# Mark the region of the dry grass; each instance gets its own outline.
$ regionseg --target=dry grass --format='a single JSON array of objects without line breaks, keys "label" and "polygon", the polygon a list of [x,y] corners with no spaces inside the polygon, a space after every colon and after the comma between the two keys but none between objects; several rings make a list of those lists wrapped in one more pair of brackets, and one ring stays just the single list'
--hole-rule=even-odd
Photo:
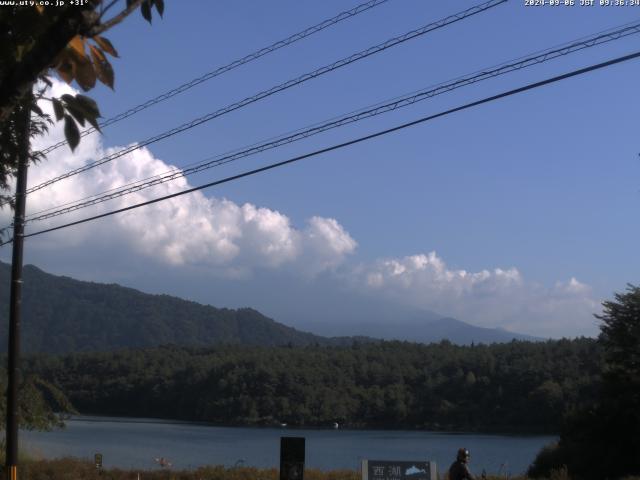
[{"label": "dry grass", "polygon": [[[98,472],[92,462],[70,458],[50,460],[27,461],[19,466],[19,479],[24,480],[138,480],[138,475],[141,480],[279,480],[279,474],[277,469],[259,469],[250,467],[228,468],[221,466],[212,466],[202,467],[195,470],[174,470],[170,469],[160,470],[131,470],[109,469]],[[314,469],[305,469],[305,480],[359,480],[359,473],[351,470],[340,470],[325,472]]]},{"label": "dry grass", "polygon": [[[70,458],[52,460],[31,460],[23,462],[19,468],[19,480],[139,480],[194,480],[279,480],[278,468],[262,469],[249,467],[229,468],[222,466],[212,466],[202,467],[195,470],[131,470],[109,469],[98,472],[92,462]],[[360,480],[359,472],[352,470],[345,470],[323,471],[315,469],[305,469],[304,480]],[[571,480],[565,468],[552,472],[548,480]],[[488,476],[486,480],[505,480],[505,476]],[[509,480],[526,480],[526,477],[509,477]],[[640,477],[628,477],[622,480],[640,480]],[[448,475],[444,474],[441,478],[446,480]],[[5,472],[0,472],[3,477]]]}]

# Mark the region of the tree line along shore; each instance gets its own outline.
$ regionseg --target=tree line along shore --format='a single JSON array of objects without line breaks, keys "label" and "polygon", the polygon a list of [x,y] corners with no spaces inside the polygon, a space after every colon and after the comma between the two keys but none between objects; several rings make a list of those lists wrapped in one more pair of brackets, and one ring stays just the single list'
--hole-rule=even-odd
[{"label": "tree line along shore", "polygon": [[352,428],[392,428],[496,432],[558,432],[563,416],[593,401],[598,391],[601,373],[601,349],[593,339],[582,339],[539,342],[516,341],[505,344],[457,346],[446,341],[428,345],[399,342],[356,344],[349,347],[308,346],[304,347],[252,347],[232,345],[210,348],[164,347],[145,349],[127,349],[113,352],[73,354],[61,356],[33,355],[25,359],[25,369],[32,378],[40,378],[65,394],[75,410],[83,414],[150,417],[205,422],[221,425],[280,425],[319,427],[338,424]]}]

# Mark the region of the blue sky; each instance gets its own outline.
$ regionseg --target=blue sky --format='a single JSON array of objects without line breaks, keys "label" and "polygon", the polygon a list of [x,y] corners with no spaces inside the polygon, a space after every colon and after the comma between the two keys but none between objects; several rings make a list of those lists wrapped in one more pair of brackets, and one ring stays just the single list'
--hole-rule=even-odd
[{"label": "blue sky", "polygon": [[[601,300],[637,281],[640,261],[636,252],[640,230],[636,220],[640,205],[640,137],[637,126],[639,61],[633,61],[453,115],[362,144],[204,192],[199,201],[216,201],[215,206],[182,205],[194,209],[186,216],[195,222],[198,212],[214,226],[224,225],[232,211],[242,219],[233,252],[218,244],[206,247],[207,234],[183,227],[169,246],[155,230],[165,218],[164,230],[183,225],[176,211],[127,217],[116,229],[106,221],[28,241],[26,260],[54,272],[97,281],[113,281],[152,292],[170,293],[221,306],[253,306],[289,324],[303,326],[304,296],[333,298],[339,292],[353,292],[354,307],[370,296],[454,316],[471,323],[546,336],[592,335],[598,331],[591,315]],[[136,167],[119,160],[101,172],[34,200],[34,205],[73,198],[78,189],[89,194],[97,184],[109,185],[172,165],[180,166],[440,82],[640,18],[640,7],[524,7],[524,1],[513,1],[319,78],[149,147]],[[136,15],[106,34],[118,50],[115,93],[101,86],[91,92],[106,118],[357,4],[345,1],[167,2],[165,18],[149,25]],[[84,141],[76,157],[62,151],[32,172],[32,182],[97,157],[95,152],[141,140],[409,30],[472,6],[475,2],[392,0],[381,6],[202,85],[105,130],[103,137]],[[553,75],[635,51],[640,47],[640,35],[631,37],[453,92],[404,109],[188,178],[188,185],[196,185],[430,114]],[[151,222],[142,233],[121,226],[142,223]],[[182,236],[193,241],[182,248],[174,240]],[[277,246],[266,252],[264,233]],[[281,297],[283,291],[298,292],[294,298]]]}]

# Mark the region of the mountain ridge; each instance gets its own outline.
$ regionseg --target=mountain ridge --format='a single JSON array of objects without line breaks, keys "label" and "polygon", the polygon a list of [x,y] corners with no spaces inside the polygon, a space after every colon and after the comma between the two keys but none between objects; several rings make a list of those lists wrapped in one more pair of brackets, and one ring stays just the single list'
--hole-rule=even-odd
[{"label": "mountain ridge", "polygon": [[[55,353],[106,350],[128,347],[150,347],[165,344],[204,346],[221,343],[259,345],[293,345],[353,343],[353,339],[329,339],[283,325],[251,308],[236,309],[218,308],[164,294],[150,294],[116,284],[106,284],[76,280],[69,277],[51,275],[32,265],[26,265],[24,269],[22,339],[24,352]],[[0,298],[8,305],[10,266],[0,262]],[[0,340],[2,346],[6,345],[8,312],[3,310],[0,314]]]},{"label": "mountain ridge", "polygon": [[[367,336],[353,332],[348,335],[323,336],[286,325],[266,316],[257,310],[249,307],[235,309],[219,308],[164,294],[151,294],[113,283],[109,284],[77,280],[70,277],[52,275],[33,265],[26,265],[24,269],[22,337],[22,349],[29,353],[62,353],[148,347],[170,344],[189,346],[208,346],[218,344],[239,344],[269,346],[288,345],[349,345],[355,342],[375,342],[376,332],[385,333],[370,326],[365,329]],[[460,330],[456,338],[446,338],[455,343],[492,343],[496,341],[491,334],[494,330],[474,327],[458,320],[442,318],[431,322],[416,323],[413,328],[416,335],[411,341],[428,343],[445,339],[447,322]],[[0,262],[0,299],[8,306],[10,265]],[[8,308],[0,312],[0,350],[6,350]],[[503,342],[522,336],[509,333],[500,337]],[[430,324],[433,331],[439,331],[438,335],[428,335]]]}]

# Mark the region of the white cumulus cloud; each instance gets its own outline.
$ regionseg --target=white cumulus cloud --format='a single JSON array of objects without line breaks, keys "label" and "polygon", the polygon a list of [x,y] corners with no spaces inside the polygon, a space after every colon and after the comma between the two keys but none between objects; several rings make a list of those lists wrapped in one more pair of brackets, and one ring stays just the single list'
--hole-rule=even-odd
[{"label": "white cumulus cloud", "polygon": [[593,335],[598,330],[592,314],[598,311],[599,303],[593,299],[590,287],[573,278],[566,282],[557,282],[551,289],[532,282],[527,282],[516,268],[497,268],[472,272],[461,269],[450,269],[435,252],[382,260],[359,268],[359,285],[371,294],[384,295],[395,301],[452,316],[477,325],[495,328],[499,327],[517,332],[556,337],[560,336]]},{"label": "white cumulus cloud", "polygon": [[[342,226],[334,219],[313,216],[303,228],[296,228],[284,213],[247,203],[240,205],[229,200],[206,196],[201,192],[195,192],[134,210],[37,238],[38,246],[51,250],[74,247],[94,248],[99,245],[118,244],[122,251],[130,250],[141,256],[147,256],[174,266],[189,265],[208,266],[233,275],[247,275],[253,268],[303,267],[306,273],[311,265],[314,273],[338,266],[356,247],[356,243]],[[29,195],[27,215],[39,212],[165,172],[175,167],[155,157],[149,149],[141,148],[111,162],[59,182]],[[71,154],[66,146],[51,152],[45,161],[30,169],[28,184],[32,186],[103,157],[122,147],[104,148],[99,135],[91,135],[83,138],[75,153]],[[45,221],[32,222],[28,227],[31,232],[181,191],[191,187],[186,177],[175,180],[91,207]],[[48,136],[34,141],[33,149],[41,149],[63,139],[61,124],[56,124]],[[54,81],[52,96],[74,92],[68,85]],[[52,111],[47,102],[43,102],[43,109]],[[6,210],[2,214],[5,221],[9,220]]]}]

